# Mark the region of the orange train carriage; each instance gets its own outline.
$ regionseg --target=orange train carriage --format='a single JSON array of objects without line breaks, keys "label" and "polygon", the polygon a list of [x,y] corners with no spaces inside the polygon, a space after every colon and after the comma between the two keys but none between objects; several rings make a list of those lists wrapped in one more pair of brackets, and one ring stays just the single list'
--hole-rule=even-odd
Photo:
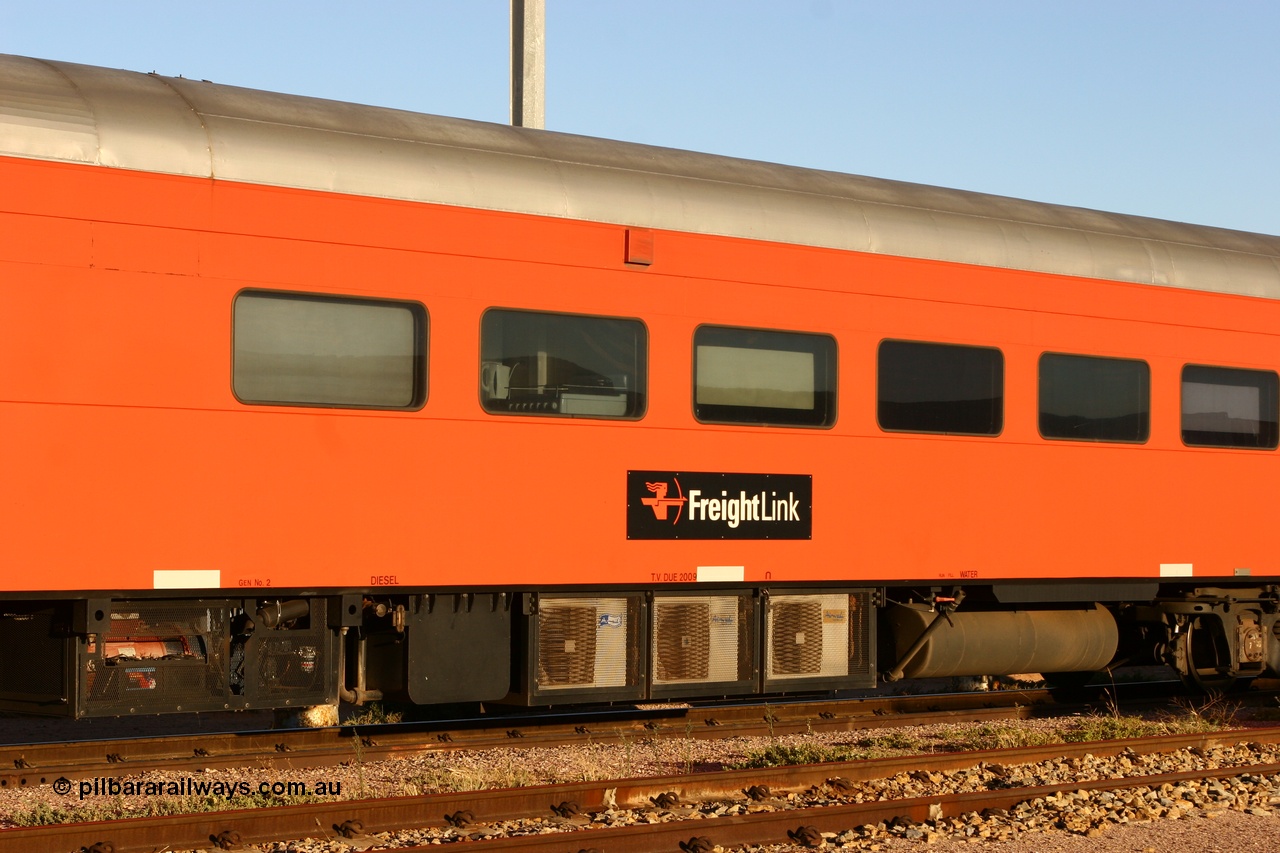
[{"label": "orange train carriage", "polygon": [[1200,688],[1279,669],[1280,541],[1273,521],[1280,353],[1280,238],[21,57],[0,57],[0,452],[3,456],[3,708],[77,716],[293,706],[396,697],[418,702],[595,702],[872,686],[879,678],[1097,670],[1120,661],[1165,661]]}]

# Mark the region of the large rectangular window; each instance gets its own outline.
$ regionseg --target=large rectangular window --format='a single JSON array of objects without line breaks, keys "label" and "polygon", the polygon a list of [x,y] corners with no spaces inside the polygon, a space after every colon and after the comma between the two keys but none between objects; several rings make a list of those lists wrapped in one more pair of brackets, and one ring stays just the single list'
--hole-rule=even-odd
[{"label": "large rectangular window", "polygon": [[309,294],[266,292],[243,292],[235,300],[233,312],[233,391],[245,403],[339,407],[409,409],[421,406],[426,396],[425,360],[426,310],[418,303],[339,298]]},{"label": "large rectangular window", "polygon": [[480,395],[483,408],[494,413],[603,418],[639,418],[646,406],[647,330],[638,320],[507,310],[490,310],[482,317]]},{"label": "large rectangular window", "polygon": [[698,421],[789,426],[831,426],[835,420],[835,383],[836,347],[834,339],[826,335],[711,326],[698,327],[694,337],[694,413]]},{"label": "large rectangular window", "polygon": [[887,431],[982,435],[997,435],[1002,429],[1003,405],[1003,357],[1000,351],[992,348],[894,340],[886,340],[880,344],[878,361],[877,410],[879,426]]},{"label": "large rectangular window", "polygon": [[1278,380],[1275,372],[1195,365],[1186,365],[1182,372],[1182,436],[1185,444],[1199,446],[1273,449],[1277,447],[1278,431],[1277,392]]},{"label": "large rectangular window", "polygon": [[1050,439],[1120,442],[1144,442],[1148,439],[1150,417],[1149,366],[1138,360],[1047,353],[1041,356],[1039,367],[1039,427],[1041,435]]}]

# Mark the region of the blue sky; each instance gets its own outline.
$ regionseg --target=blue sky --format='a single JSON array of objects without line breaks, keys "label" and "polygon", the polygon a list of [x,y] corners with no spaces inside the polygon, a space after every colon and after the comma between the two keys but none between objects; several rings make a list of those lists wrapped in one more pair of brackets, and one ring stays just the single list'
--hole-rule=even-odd
[{"label": "blue sky", "polygon": [[[1270,0],[877,0],[547,0],[547,125],[550,129],[1280,235],[1280,4]],[[509,75],[508,0],[226,0],[199,4],[182,0],[0,0],[0,52],[208,79],[216,82],[498,122],[508,121]]]}]

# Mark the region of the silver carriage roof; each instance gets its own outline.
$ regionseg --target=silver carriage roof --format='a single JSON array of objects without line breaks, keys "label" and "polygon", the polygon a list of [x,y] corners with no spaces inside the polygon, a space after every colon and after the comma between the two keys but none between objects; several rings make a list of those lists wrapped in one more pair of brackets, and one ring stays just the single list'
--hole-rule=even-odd
[{"label": "silver carriage roof", "polygon": [[606,140],[244,89],[186,79],[0,55],[0,155],[534,214],[657,229],[693,232],[1280,299],[1280,237],[1256,234]]}]

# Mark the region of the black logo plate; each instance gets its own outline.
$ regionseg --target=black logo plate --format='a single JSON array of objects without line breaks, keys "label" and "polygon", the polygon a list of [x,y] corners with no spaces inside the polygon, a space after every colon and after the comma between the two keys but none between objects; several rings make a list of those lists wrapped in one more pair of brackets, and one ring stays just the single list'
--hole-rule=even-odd
[{"label": "black logo plate", "polygon": [[627,535],[629,539],[691,539],[802,540],[812,538],[812,475],[649,471],[627,471]]}]

